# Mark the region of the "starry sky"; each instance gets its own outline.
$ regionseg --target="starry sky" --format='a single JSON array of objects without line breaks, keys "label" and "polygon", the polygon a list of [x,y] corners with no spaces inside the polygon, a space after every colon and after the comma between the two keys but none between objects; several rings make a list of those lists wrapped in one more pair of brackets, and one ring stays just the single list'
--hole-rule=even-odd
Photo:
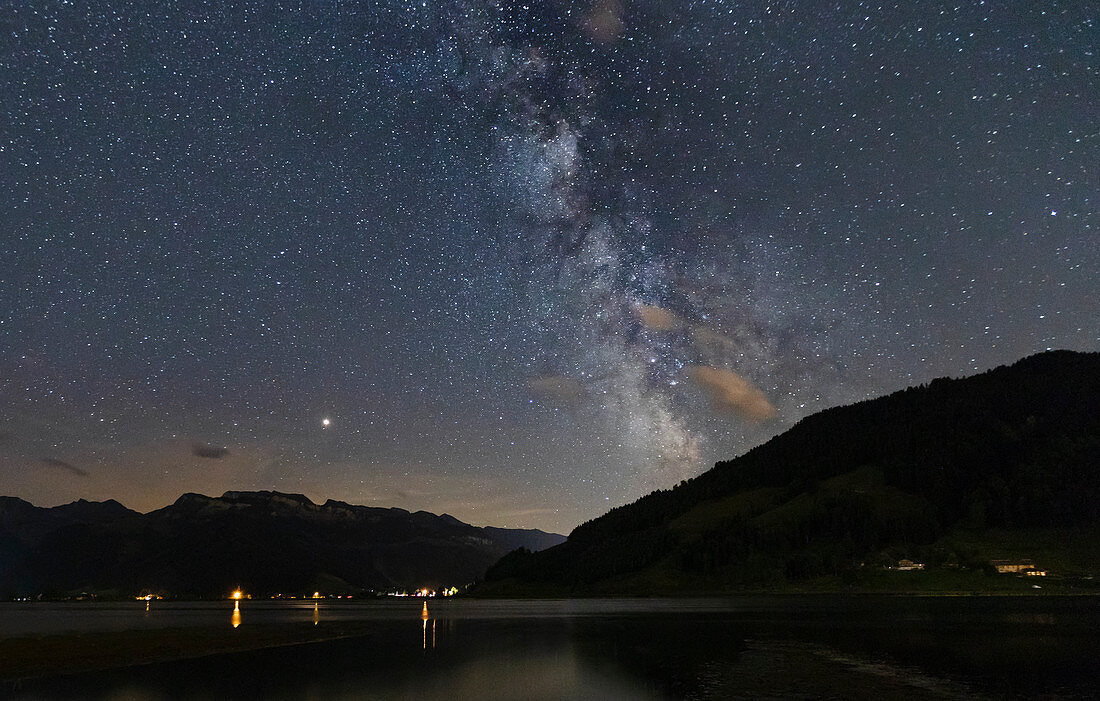
[{"label": "starry sky", "polygon": [[9,1],[0,8],[0,491],[46,507],[80,498],[115,498],[142,512],[164,506],[183,493],[269,488],[361,504],[446,512],[471,523],[568,531],[580,522],[744,452],[814,412],[941,377],[971,374],[1049,348],[1100,350],[1098,198],[1100,194],[1100,7],[1088,2],[779,2],[588,0],[400,0],[213,3]]}]

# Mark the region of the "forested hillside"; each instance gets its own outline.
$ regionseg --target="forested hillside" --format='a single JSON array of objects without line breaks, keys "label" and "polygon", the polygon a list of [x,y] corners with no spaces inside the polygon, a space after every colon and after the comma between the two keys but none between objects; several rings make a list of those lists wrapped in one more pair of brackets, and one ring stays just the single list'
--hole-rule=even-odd
[{"label": "forested hillside", "polygon": [[[653,493],[576,528],[566,543],[541,553],[512,552],[489,571],[484,592],[515,584],[576,593],[609,593],[621,586],[643,592],[778,586],[825,577],[854,582],[859,572],[899,557],[919,557],[938,567],[980,570],[1002,536],[1012,539],[1012,553],[1028,546],[1022,533],[1065,534],[1067,542],[1084,538],[1100,519],[1100,355],[1060,351],[1045,353],[966,379],[940,379],[877,399],[824,411],[806,418],[780,436],[677,487]],[[1062,566],[1083,572],[1092,557],[1059,555]]]}]

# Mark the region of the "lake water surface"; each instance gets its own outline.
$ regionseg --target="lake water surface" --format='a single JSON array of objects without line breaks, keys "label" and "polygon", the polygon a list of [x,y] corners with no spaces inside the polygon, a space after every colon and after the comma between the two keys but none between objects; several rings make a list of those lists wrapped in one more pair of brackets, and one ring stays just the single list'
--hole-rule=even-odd
[{"label": "lake water surface", "polygon": [[225,654],[97,672],[8,682],[0,693],[16,699],[543,699],[910,698],[1095,697],[1100,686],[1100,597],[934,597],[749,596],[724,599],[658,599],[495,601],[430,599],[426,619],[419,598],[372,601],[243,601],[235,615],[232,602],[146,603],[0,604],[0,638],[79,634],[82,638],[106,631],[145,631],[154,638],[184,629],[217,628],[230,635],[247,627],[313,627],[333,621],[358,622],[363,634],[339,640]]}]

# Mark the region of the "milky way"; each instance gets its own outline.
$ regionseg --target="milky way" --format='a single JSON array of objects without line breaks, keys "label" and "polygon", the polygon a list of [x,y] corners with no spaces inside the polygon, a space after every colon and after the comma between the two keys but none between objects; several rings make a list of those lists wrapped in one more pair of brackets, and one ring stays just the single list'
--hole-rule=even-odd
[{"label": "milky way", "polygon": [[47,506],[77,498],[116,498],[142,511],[164,505],[186,490],[273,489],[353,502],[449,512],[468,522],[568,530],[579,522],[743,452],[815,411],[944,376],[970,374],[1047,348],[1100,349],[1100,243],[1096,230],[1100,125],[1096,11],[1085,3],[642,3],[598,0],[586,2],[151,3],[13,4],[0,9],[0,212],[0,491]]}]

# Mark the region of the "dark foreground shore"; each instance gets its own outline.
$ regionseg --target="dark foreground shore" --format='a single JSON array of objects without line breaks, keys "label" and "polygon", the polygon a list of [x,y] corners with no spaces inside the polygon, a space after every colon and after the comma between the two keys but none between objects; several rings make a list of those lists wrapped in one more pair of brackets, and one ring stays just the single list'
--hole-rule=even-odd
[{"label": "dark foreground shore", "polygon": [[[516,698],[546,701],[575,698],[601,698],[610,701],[654,701],[673,698],[724,699],[795,698],[903,698],[916,700],[975,697],[968,686],[908,669],[871,663],[861,658],[850,659],[818,646],[782,641],[750,641],[735,651],[695,663],[670,653],[657,660],[643,653],[636,661],[626,663],[627,671],[609,677],[575,669],[534,649],[514,631],[502,631],[512,652],[502,660],[498,650],[482,661],[478,651],[456,652],[432,657],[387,655],[384,674],[351,671],[371,639],[353,636],[313,641],[321,644],[280,644],[252,650],[233,648],[196,657],[165,657],[147,664],[52,676],[0,682],[0,697],[18,700],[119,698],[118,694],[133,694],[132,698],[237,699],[318,697],[338,699],[380,698],[387,699],[419,698],[425,701],[509,701]],[[321,670],[320,678],[304,684],[298,678],[302,670]],[[337,670],[338,683],[325,683],[329,670]],[[187,653],[179,648],[165,652]]]},{"label": "dark foreground shore", "polygon": [[364,621],[333,621],[310,625],[275,624],[219,629],[200,627],[73,633],[0,639],[0,681],[9,683],[15,680],[101,670],[268,648],[311,643],[367,635],[371,629]]}]

